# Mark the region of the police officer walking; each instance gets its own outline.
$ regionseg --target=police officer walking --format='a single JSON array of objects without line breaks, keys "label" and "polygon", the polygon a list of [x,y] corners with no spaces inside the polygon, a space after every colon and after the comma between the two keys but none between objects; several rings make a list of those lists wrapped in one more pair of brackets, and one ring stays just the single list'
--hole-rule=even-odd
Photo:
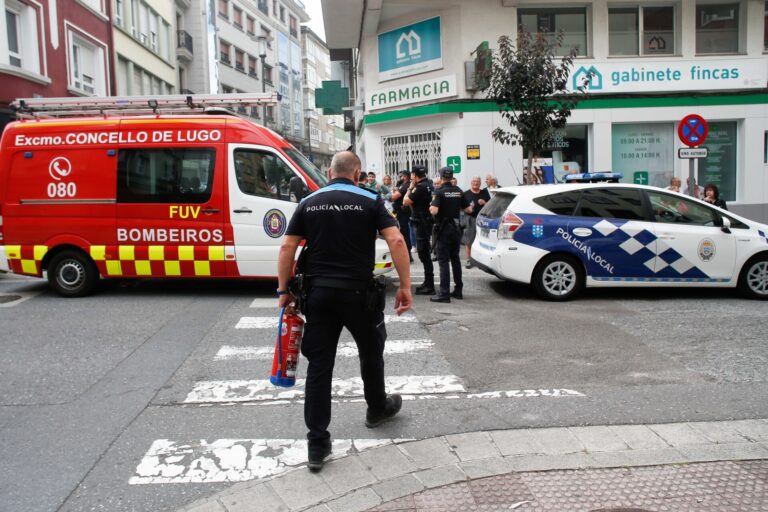
[{"label": "police officer walking", "polygon": [[331,164],[331,180],[328,185],[303,199],[290,221],[278,258],[278,284],[279,306],[291,308],[297,299],[287,290],[296,252],[302,240],[306,241],[301,268],[306,278],[306,302],[303,307],[306,322],[301,351],[308,360],[304,416],[308,431],[308,466],[311,471],[319,471],[331,450],[330,432],[332,377],[337,347],[342,328],[346,327],[354,338],[358,349],[367,410],[365,424],[372,429],[397,414],[403,404],[400,395],[387,395],[385,389],[383,352],[386,335],[384,320],[384,290],[373,279],[376,237],[379,232],[388,244],[400,281],[393,305],[398,315],[410,309],[412,304],[409,261],[405,243],[395,220],[389,213],[379,195],[356,186],[362,168],[360,160],[352,151],[336,153]]},{"label": "police officer walking", "polygon": [[414,290],[417,295],[431,295],[435,294],[434,281],[434,270],[430,252],[430,242],[433,220],[429,212],[429,206],[432,199],[433,187],[426,176],[427,172],[424,166],[417,165],[412,167],[412,184],[409,192],[403,200],[403,204],[411,208],[411,222],[416,230],[417,253],[424,268],[424,282]]},{"label": "police officer walking", "polygon": [[[449,167],[443,167],[440,171],[443,185],[435,191],[429,210],[434,217],[437,227],[437,259],[440,269],[440,292],[429,299],[433,302],[449,303],[451,298],[463,299],[463,288],[461,262],[459,255],[461,236],[461,231],[459,223],[459,215],[462,210],[468,214],[472,213],[472,207],[460,188],[451,184],[453,173]],[[455,286],[454,291],[450,294],[450,273],[452,267]]]}]

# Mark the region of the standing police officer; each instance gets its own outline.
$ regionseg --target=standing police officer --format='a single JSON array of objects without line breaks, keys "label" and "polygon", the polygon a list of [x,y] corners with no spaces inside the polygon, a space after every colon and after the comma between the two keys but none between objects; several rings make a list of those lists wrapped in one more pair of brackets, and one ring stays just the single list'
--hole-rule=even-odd
[{"label": "standing police officer", "polygon": [[396,218],[399,224],[400,231],[405,240],[409,254],[409,259],[412,263],[411,249],[410,226],[411,208],[403,205],[403,201],[410,187],[410,172],[405,171],[400,171],[396,188],[392,193],[392,200],[393,210],[396,214]]},{"label": "standing police officer", "polygon": [[[459,253],[461,238],[461,231],[459,223],[459,215],[462,210],[468,214],[472,212],[472,206],[462,192],[460,188],[451,184],[453,173],[449,167],[443,167],[440,171],[443,185],[435,191],[429,210],[434,217],[437,225],[437,259],[440,269],[440,292],[429,299],[433,302],[442,302],[449,303],[451,296],[457,299],[463,299],[463,287],[461,263]],[[450,272],[449,263],[452,268],[455,286],[453,293],[450,293]]]},{"label": "standing police officer", "polygon": [[412,167],[412,184],[409,192],[403,200],[403,205],[411,207],[411,223],[416,229],[417,252],[424,269],[424,282],[414,290],[417,295],[431,295],[435,294],[434,281],[434,270],[431,258],[430,242],[433,220],[428,209],[432,198],[433,187],[426,176],[427,172],[424,166],[417,165]]},{"label": "standing police officer", "polygon": [[394,304],[397,315],[409,310],[412,304],[409,262],[405,244],[394,218],[389,214],[380,195],[357,186],[362,164],[353,152],[346,151],[335,154],[331,164],[331,180],[327,186],[304,198],[291,219],[278,258],[278,284],[279,306],[290,308],[296,298],[288,290],[288,283],[294,264],[296,251],[302,240],[306,240],[302,266],[308,286],[304,311],[307,320],[301,347],[302,354],[308,359],[304,415],[307,428],[309,470],[318,471],[331,451],[330,432],[332,375],[339,336],[344,326],[352,334],[358,349],[367,410],[365,424],[372,429],[397,414],[403,404],[400,395],[387,395],[385,390],[383,353],[385,340],[383,290],[376,289],[373,280],[376,236],[379,232],[388,244],[400,281]]}]

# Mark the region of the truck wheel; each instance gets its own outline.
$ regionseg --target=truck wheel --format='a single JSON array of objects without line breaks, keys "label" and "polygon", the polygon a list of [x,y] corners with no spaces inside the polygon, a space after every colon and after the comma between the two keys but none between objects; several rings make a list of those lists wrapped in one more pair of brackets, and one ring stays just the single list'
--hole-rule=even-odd
[{"label": "truck wheel", "polygon": [[535,291],[540,298],[551,301],[563,301],[570,300],[580,292],[584,284],[583,272],[578,261],[568,255],[553,255],[545,258],[539,263],[534,271],[532,282]]},{"label": "truck wheel", "polygon": [[50,286],[60,295],[64,297],[81,297],[89,294],[94,288],[98,280],[99,275],[98,270],[91,259],[82,253],[75,251],[63,251],[52,258],[48,266],[47,276]]},{"label": "truck wheel", "polygon": [[768,255],[761,255],[747,262],[740,274],[738,286],[741,293],[748,298],[765,300],[768,299]]}]

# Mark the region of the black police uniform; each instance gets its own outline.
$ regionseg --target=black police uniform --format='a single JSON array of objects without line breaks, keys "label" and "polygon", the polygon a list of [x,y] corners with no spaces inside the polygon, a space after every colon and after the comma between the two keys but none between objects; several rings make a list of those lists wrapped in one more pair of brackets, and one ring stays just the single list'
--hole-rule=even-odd
[{"label": "black police uniform", "polygon": [[307,319],[301,349],[309,363],[306,376],[305,422],[309,430],[307,436],[310,448],[329,443],[330,435],[327,429],[331,418],[331,390],[332,376],[339,337],[343,327],[348,329],[357,344],[365,397],[369,410],[378,411],[385,409],[387,398],[385,390],[383,353],[386,334],[382,304],[374,310],[366,305],[366,293],[370,289],[375,263],[375,241],[380,230],[397,226],[396,220],[390,215],[379,195],[358,186],[348,179],[338,178],[330,181],[328,185],[308,196],[300,203],[289,224],[286,233],[306,239],[306,254],[302,255],[302,270],[307,277],[309,289],[304,310]]},{"label": "black police uniform", "polygon": [[411,208],[403,205],[403,201],[408,192],[408,190],[411,182],[406,180],[397,186],[397,190],[400,194],[400,198],[392,203],[401,234],[404,238],[409,254],[412,248],[410,237],[410,226]]},{"label": "black police uniform", "polygon": [[429,208],[432,197],[433,189],[432,183],[425,179],[417,183],[413,190],[409,193],[409,197],[413,203],[411,207],[411,223],[416,229],[417,252],[420,260],[424,268],[425,275],[423,284],[416,289],[416,293],[434,293],[434,270],[430,252],[430,240],[433,221],[432,217],[429,212]]},{"label": "black police uniform", "polygon": [[450,271],[452,267],[455,286],[454,296],[461,298],[463,288],[461,264],[459,253],[461,238],[461,231],[459,223],[459,213],[470,205],[460,188],[447,183],[435,190],[431,206],[439,207],[435,220],[437,227],[437,259],[440,269],[440,290],[436,298],[449,300],[450,294]]}]

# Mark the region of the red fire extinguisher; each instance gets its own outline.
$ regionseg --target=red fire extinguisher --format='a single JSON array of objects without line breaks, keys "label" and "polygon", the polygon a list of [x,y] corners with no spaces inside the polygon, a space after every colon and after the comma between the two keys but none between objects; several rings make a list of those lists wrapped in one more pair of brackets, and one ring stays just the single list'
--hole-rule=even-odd
[{"label": "red fire extinguisher", "polygon": [[277,339],[270,380],[273,385],[284,387],[291,387],[295,385],[299,359],[299,355],[305,320],[295,314],[286,314],[284,306],[280,311],[280,316]]}]

